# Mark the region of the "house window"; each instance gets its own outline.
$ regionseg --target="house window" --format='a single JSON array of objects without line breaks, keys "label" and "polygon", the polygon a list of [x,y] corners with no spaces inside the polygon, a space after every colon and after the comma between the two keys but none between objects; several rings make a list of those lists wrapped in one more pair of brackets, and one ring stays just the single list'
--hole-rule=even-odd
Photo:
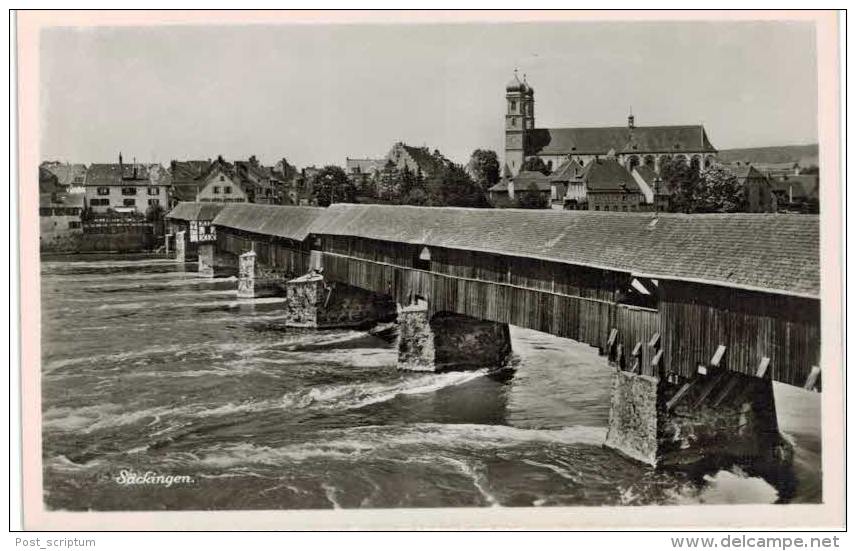
[{"label": "house window", "polygon": [[224,189],[224,193],[226,194],[230,194],[232,193],[232,189],[231,186],[225,186]]},{"label": "house window", "polygon": [[123,202],[123,206],[128,207],[135,207],[136,203],[135,199],[124,199]]},{"label": "house window", "polygon": [[68,224],[69,229],[78,229],[81,227],[81,223],[78,221],[69,221]]},{"label": "house window", "polygon": [[221,181],[221,182],[225,180],[223,175],[220,175],[219,177],[219,181]]},{"label": "house window", "polygon": [[122,195],[129,196],[135,196],[137,193],[137,189],[134,187],[126,187],[122,188]]},{"label": "house window", "polygon": [[220,186],[214,186],[213,189],[213,193],[215,194],[219,194],[220,192]]},{"label": "house window", "polygon": [[97,190],[97,194],[100,195],[109,195],[109,187],[98,187]]},{"label": "house window", "polygon": [[159,205],[159,199],[149,199],[148,201],[148,205],[151,206],[155,206]]},{"label": "house window", "polygon": [[75,176],[74,179],[74,183],[77,184],[83,184],[83,177],[81,176]]},{"label": "house window", "polygon": [[109,199],[91,199],[90,201],[90,205],[93,206],[109,206],[110,202],[109,203]]},{"label": "house window", "polygon": [[159,189],[157,186],[153,186],[148,188],[148,195],[152,196],[160,194],[159,193]]},{"label": "house window", "polygon": [[514,111],[517,109],[517,102],[514,100],[513,99],[510,103],[510,108],[513,112]]}]

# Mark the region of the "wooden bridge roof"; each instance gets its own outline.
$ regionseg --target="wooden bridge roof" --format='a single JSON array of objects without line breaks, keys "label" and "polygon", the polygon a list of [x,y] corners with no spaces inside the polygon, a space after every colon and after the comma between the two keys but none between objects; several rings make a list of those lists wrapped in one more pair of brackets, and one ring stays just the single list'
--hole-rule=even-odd
[{"label": "wooden bridge roof", "polygon": [[214,225],[264,235],[268,235],[286,238],[296,241],[304,241],[310,233],[310,228],[316,220],[325,213],[326,209],[318,207],[300,206],[289,206],[236,203],[225,205],[213,221]]},{"label": "wooden bridge roof", "polygon": [[819,216],[808,215],[768,214],[684,214],[495,209],[336,204],[323,211],[324,215],[317,218],[309,233],[347,236],[531,258],[631,273],[639,277],[680,280],[813,298],[818,298],[820,289]]},{"label": "wooden bridge roof", "polygon": [[213,220],[225,205],[223,203],[205,202],[181,202],[168,213],[167,212],[166,217],[171,219],[188,221],[195,220]]}]

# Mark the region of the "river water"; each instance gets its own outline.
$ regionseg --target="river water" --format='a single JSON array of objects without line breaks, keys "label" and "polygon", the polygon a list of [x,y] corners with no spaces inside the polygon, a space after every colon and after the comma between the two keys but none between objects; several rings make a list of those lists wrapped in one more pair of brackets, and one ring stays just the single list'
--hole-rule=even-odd
[{"label": "river water", "polygon": [[[277,322],[283,299],[237,300],[235,278],[204,279],[196,275],[194,264],[178,265],[171,260],[89,256],[42,263],[42,402],[44,499],[49,510],[168,510],[467,506],[531,506],[768,502],[781,501],[777,488],[736,468],[696,478],[655,471],[601,447],[607,426],[611,371],[592,347],[524,329],[512,328],[517,370],[510,380],[499,381],[485,375],[486,371],[432,374],[397,371],[394,343],[363,331],[290,329]],[[780,424],[796,448],[796,493],[788,501],[820,501],[819,395],[777,385]],[[146,473],[162,477],[157,484],[125,483]]]}]

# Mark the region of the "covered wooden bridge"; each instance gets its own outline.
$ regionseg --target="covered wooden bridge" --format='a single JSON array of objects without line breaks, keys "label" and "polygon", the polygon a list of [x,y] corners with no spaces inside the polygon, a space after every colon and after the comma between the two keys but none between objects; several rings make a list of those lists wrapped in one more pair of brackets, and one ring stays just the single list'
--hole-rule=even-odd
[{"label": "covered wooden bridge", "polygon": [[708,214],[700,215],[492,209],[475,209],[339,204],[327,208],[244,205],[225,205],[212,222],[217,231],[216,250],[236,255],[255,250],[258,264],[292,277],[314,268],[322,268],[324,279],[394,297],[401,306],[424,300],[431,314],[445,312],[542,331],[595,346],[625,370],[641,374],[689,377],[718,368],[811,388],[819,388],[820,312],[819,228],[817,216],[765,214]]}]

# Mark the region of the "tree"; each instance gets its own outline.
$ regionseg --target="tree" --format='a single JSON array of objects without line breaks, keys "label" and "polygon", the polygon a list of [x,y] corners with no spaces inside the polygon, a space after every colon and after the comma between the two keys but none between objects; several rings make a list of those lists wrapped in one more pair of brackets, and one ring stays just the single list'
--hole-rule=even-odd
[{"label": "tree", "polygon": [[448,162],[437,173],[433,175],[427,184],[429,200],[429,204],[433,206],[449,206],[486,208],[490,206],[483,191],[479,185],[475,183],[463,167]]},{"label": "tree", "polygon": [[695,197],[693,212],[739,212],[745,209],[745,195],[744,188],[733,173],[721,165],[713,165],[702,172]]},{"label": "tree", "polygon": [[518,192],[517,207],[524,209],[544,209],[549,207],[549,196],[546,194],[541,192],[535,182],[531,182],[526,191],[522,193]]},{"label": "tree", "polygon": [[539,157],[529,157],[522,163],[521,171],[527,171],[540,172],[545,175],[549,175],[551,171],[543,160]]},{"label": "tree", "polygon": [[339,203],[346,202],[354,202],[356,195],[356,189],[342,168],[334,165],[328,165],[321,169],[315,177],[314,194],[319,206],[325,207],[335,202]]},{"label": "tree", "polygon": [[697,196],[699,192],[700,180],[698,171],[693,169],[682,157],[661,162],[661,177],[667,190],[672,194],[671,208],[672,212],[694,212],[696,208]]},{"label": "tree", "polygon": [[483,191],[487,191],[491,187],[499,182],[500,178],[500,166],[496,152],[491,150],[476,149],[472,154],[469,162],[475,181]]}]

